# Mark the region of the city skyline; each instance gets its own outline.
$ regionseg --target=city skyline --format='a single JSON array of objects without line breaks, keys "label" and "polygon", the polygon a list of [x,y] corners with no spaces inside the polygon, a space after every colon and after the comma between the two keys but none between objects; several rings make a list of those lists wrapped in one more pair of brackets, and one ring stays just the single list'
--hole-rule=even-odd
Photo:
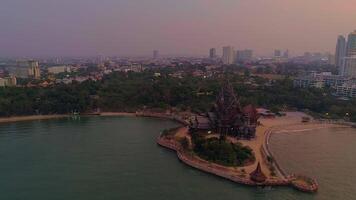
[{"label": "city skyline", "polygon": [[79,0],[71,1],[67,0],[52,2],[40,0],[29,0],[25,2],[18,0],[4,0],[0,9],[0,23],[2,27],[0,34],[0,56],[80,56],[103,55],[123,55],[132,56],[151,55],[152,49],[157,49],[164,55],[206,55],[206,50],[214,47],[218,49],[224,46],[233,46],[237,49],[253,49],[256,55],[273,55],[273,49],[289,49],[293,55],[300,54],[304,52],[334,52],[335,44],[335,38],[339,35],[348,33],[356,28],[356,11],[350,5],[355,4],[356,0],[331,0],[326,4],[323,0],[288,2],[282,0],[258,1],[237,1],[225,0],[217,2],[212,0],[180,1],[171,1],[156,0],[148,2],[143,2],[136,0],[107,0],[100,2]]}]

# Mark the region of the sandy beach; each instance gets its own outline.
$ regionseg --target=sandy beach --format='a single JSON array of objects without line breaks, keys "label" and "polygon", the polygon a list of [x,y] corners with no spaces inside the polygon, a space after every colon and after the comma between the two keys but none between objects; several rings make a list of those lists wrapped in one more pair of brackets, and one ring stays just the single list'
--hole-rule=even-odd
[{"label": "sandy beach", "polygon": [[100,113],[100,116],[136,116],[136,113],[119,112],[118,112],[104,112]]},{"label": "sandy beach", "polygon": [[0,123],[7,123],[23,121],[40,120],[44,120],[60,118],[67,117],[70,115],[33,115],[31,116],[24,116],[6,117],[0,118]]},{"label": "sandy beach", "polygon": [[[72,116],[68,114],[66,115],[39,115],[23,116],[3,117],[1,118],[0,116],[0,123],[7,123],[24,121],[39,120],[45,120],[50,119],[61,118],[70,116]],[[147,115],[143,115],[142,113],[137,114],[139,113],[119,112],[103,112],[97,115],[100,116],[112,116],[112,117],[116,116],[133,117],[148,116],[148,117],[152,115],[152,117],[159,117],[167,119],[169,117],[165,115],[160,113],[144,113]],[[84,114],[80,116],[89,116],[92,114]]]}]

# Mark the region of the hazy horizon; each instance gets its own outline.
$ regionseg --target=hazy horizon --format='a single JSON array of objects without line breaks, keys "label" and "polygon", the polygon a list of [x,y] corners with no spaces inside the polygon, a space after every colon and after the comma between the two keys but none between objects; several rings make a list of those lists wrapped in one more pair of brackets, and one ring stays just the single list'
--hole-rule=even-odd
[{"label": "hazy horizon", "polygon": [[285,0],[180,0],[152,0],[148,1],[130,0],[104,0],[100,1],[90,0],[2,0],[0,8],[0,56],[65,56],[110,55],[128,55],[132,56],[151,55],[152,50],[157,49],[164,55],[207,55],[209,48],[217,48],[220,55],[222,46],[230,45],[238,49],[252,48],[258,55],[271,55],[274,49],[289,49],[292,54],[300,54],[306,51],[334,53],[337,36],[341,34],[346,36],[350,32],[356,29],[356,0],[301,0],[297,1]]}]

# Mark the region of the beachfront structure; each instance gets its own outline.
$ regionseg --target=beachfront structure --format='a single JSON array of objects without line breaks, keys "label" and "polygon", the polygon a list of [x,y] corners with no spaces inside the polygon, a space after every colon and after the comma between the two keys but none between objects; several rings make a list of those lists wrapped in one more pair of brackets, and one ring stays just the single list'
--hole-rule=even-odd
[{"label": "beachfront structure", "polygon": [[197,116],[191,121],[190,126],[190,131],[211,131],[218,134],[223,135],[228,135],[237,137],[242,138],[250,139],[255,137],[256,130],[258,117],[258,113],[255,107],[251,105],[242,108],[238,97],[235,92],[233,88],[230,83],[225,83],[217,97],[216,101],[210,112],[203,115]]}]

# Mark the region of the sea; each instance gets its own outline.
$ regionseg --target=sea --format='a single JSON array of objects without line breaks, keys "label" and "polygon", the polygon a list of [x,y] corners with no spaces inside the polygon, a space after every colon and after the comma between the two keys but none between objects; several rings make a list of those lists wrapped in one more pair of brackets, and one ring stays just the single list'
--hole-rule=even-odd
[{"label": "sea", "polygon": [[356,199],[356,191],[354,186],[356,182],[356,129],[323,129],[307,132],[273,134],[270,143],[271,149],[281,165],[287,172],[304,174],[316,178],[320,184],[319,192],[315,194],[304,193],[288,187],[251,187],[238,184],[229,181],[194,169],[180,162],[173,151],[162,148],[156,144],[156,139],[162,130],[179,126],[177,123],[167,120],[148,118],[126,117],[94,117],[69,118],[0,124],[0,200],[140,200],[144,199],[161,200],[230,200],[234,199],[247,200],[303,200],[314,199],[319,200]]}]

